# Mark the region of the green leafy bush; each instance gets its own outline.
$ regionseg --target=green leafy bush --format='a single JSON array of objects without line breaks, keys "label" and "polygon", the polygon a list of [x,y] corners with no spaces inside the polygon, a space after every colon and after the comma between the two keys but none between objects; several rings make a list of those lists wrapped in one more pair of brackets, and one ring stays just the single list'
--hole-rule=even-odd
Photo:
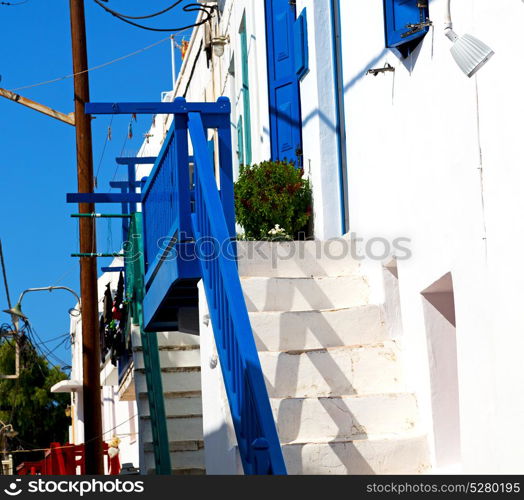
[{"label": "green leafy bush", "polygon": [[267,240],[296,238],[298,232],[306,230],[306,226],[311,216],[311,188],[309,180],[305,179],[303,169],[296,168],[293,163],[280,161],[276,162],[267,161],[253,166],[241,166],[239,178],[235,185],[235,203],[237,220],[244,230],[246,239]]}]

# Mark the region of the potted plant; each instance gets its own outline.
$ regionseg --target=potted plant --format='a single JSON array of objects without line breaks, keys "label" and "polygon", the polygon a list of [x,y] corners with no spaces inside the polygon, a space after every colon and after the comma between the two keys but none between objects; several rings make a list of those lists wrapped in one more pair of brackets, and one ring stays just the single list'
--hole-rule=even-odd
[{"label": "potted plant", "polygon": [[293,163],[285,161],[267,161],[254,165],[245,165],[241,166],[238,180],[235,184],[235,204],[237,221],[242,227],[244,231],[243,239],[254,240],[282,241],[300,239],[307,235],[308,224],[312,214],[312,194],[309,180],[304,177],[304,170],[296,167]]}]

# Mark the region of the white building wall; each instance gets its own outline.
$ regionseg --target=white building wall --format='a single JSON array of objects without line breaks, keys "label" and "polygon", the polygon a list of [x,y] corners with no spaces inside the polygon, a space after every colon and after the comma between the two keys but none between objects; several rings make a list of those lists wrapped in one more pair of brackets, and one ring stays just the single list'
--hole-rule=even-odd
[{"label": "white building wall", "polygon": [[[524,434],[520,431],[524,415],[524,399],[517,390],[524,382],[520,358],[524,348],[524,337],[520,331],[523,274],[517,255],[524,238],[517,214],[524,213],[523,181],[520,119],[524,111],[520,86],[524,72],[514,57],[522,42],[523,3],[518,0],[499,0],[496,6],[488,0],[453,0],[453,9],[456,31],[478,36],[496,51],[491,61],[471,80],[462,74],[449,53],[450,43],[442,34],[445,0],[430,1],[430,16],[436,26],[407,60],[384,45],[383,1],[377,0],[362,2],[341,0],[344,95],[347,134],[350,231],[362,239],[409,237],[412,258],[397,261],[398,280],[388,277],[389,286],[380,291],[386,300],[398,286],[398,298],[390,313],[402,330],[406,370],[412,388],[417,394],[426,428],[432,431],[438,394],[432,394],[432,373],[439,375],[431,345],[438,347],[443,330],[435,327],[421,293],[445,275],[451,272],[456,312],[456,345],[460,422],[461,460],[453,470],[475,473],[522,473],[524,469]],[[212,100],[224,94],[233,102],[232,126],[242,112],[239,28],[245,8],[248,38],[253,162],[265,161],[270,156],[266,48],[263,2],[258,0],[226,0],[220,30],[231,37],[223,56],[207,64],[203,48],[203,29],[196,29],[175,92],[191,101]],[[297,10],[307,7],[310,68],[301,85],[304,126],[305,166],[314,186],[316,236],[323,239],[340,233],[340,184],[333,126],[335,120],[330,1],[326,0],[297,0]],[[387,61],[396,71],[376,76],[366,75],[367,69],[382,67]],[[139,154],[157,154],[162,141],[155,137]],[[204,367],[210,361],[203,348],[203,382],[213,387],[211,372]],[[372,283],[383,282],[379,266],[370,266]],[[156,119],[156,126],[167,130],[169,118]],[[223,408],[224,401],[215,399],[216,408]],[[219,429],[216,420],[208,429]],[[227,70],[235,68],[234,80]],[[234,470],[236,461],[227,462]]]},{"label": "white building wall", "polygon": [[342,230],[341,187],[339,165],[339,154],[337,140],[337,110],[335,104],[336,93],[333,48],[331,0],[298,0],[297,5],[297,15],[305,8],[307,13],[309,60],[309,71],[300,83],[302,113],[303,135],[304,169],[309,175],[312,183],[314,202],[314,227],[316,239],[326,239],[341,236]]},{"label": "white building wall", "polygon": [[[138,423],[137,406],[135,401],[120,401],[118,393],[118,374],[117,369],[109,361],[101,372],[102,396],[101,394],[103,435],[102,440],[108,443],[115,435],[121,439],[120,447],[120,463],[132,463],[135,467],[139,465],[138,430]],[[81,317],[71,319],[71,330],[74,334],[74,341],[72,345],[72,362],[71,379],[82,383],[83,379],[82,346],[82,326]],[[84,416],[82,390],[72,394],[72,426],[70,434],[73,444],[84,444]],[[118,273],[106,273],[98,279],[99,310],[102,311],[104,293],[107,283],[111,283],[111,288],[114,296],[118,282]],[[122,261],[117,259],[111,264],[115,266],[122,265]]]},{"label": "white building wall", "polygon": [[[494,58],[471,80],[460,71],[449,53],[450,43],[443,35],[445,0],[430,1],[430,16],[435,24],[434,37],[430,31],[416,52],[406,60],[384,47],[382,0],[363,2],[341,2],[348,159],[351,231],[362,237],[411,238],[412,259],[398,261],[400,295],[407,371],[419,398],[428,428],[432,429],[432,415],[426,320],[421,293],[449,271],[452,275],[456,310],[456,333],[463,472],[474,473],[522,473],[524,469],[524,435],[520,429],[524,413],[524,398],[513,390],[524,383],[519,356],[524,347],[524,338],[520,331],[523,271],[518,263],[518,250],[524,242],[524,231],[514,215],[523,213],[523,154],[520,146],[521,120],[524,109],[521,86],[524,70],[514,61],[523,40],[524,3],[514,0],[456,0],[452,2],[456,32],[475,35],[496,50]],[[383,67],[388,61],[397,71],[375,76],[364,75],[369,68]]]}]

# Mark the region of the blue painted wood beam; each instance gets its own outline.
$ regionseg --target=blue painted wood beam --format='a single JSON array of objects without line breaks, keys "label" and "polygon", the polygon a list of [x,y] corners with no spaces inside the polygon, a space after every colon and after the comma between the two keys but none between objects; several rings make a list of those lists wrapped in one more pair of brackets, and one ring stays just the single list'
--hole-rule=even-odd
[{"label": "blue painted wood beam", "polygon": [[157,161],[157,157],[117,157],[116,159],[116,163],[120,165],[130,165],[153,164]]},{"label": "blue painted wood beam", "polygon": [[137,188],[141,187],[142,183],[142,181],[136,181],[132,182],[126,181],[112,181],[109,183],[111,188],[117,188],[119,189],[124,188],[129,188],[129,187],[133,188]]},{"label": "blue painted wood beam", "polygon": [[135,193],[68,193],[66,199],[68,203],[136,203],[141,203],[141,194]]},{"label": "blue painted wood beam", "polygon": [[101,271],[105,273],[107,272],[109,273],[116,272],[123,272],[125,271],[125,267],[121,266],[117,267],[117,266],[113,267],[103,267],[102,266]]},{"label": "blue painted wood beam", "polygon": [[178,98],[171,102],[131,102],[109,103],[85,103],[85,113],[93,115],[108,114],[112,115],[119,114],[181,114],[191,112],[198,112],[209,115],[216,114],[230,113],[231,106],[228,98],[221,98],[215,103],[198,103],[186,102],[185,99]]}]

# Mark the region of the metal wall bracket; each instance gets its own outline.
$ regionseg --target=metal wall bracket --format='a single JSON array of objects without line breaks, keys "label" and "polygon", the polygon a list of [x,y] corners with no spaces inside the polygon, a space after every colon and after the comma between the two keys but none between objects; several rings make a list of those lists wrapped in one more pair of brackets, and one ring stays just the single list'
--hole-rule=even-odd
[{"label": "metal wall bracket", "polygon": [[401,37],[404,38],[408,37],[425,29],[425,28],[433,26],[433,22],[431,20],[427,19],[425,21],[415,24],[407,24],[406,27],[409,30],[406,32],[401,34]]},{"label": "metal wall bracket", "polygon": [[369,69],[366,74],[373,74],[371,75],[376,76],[380,73],[391,72],[395,72],[395,68],[388,63],[385,63],[384,67],[383,68],[379,68]]}]

